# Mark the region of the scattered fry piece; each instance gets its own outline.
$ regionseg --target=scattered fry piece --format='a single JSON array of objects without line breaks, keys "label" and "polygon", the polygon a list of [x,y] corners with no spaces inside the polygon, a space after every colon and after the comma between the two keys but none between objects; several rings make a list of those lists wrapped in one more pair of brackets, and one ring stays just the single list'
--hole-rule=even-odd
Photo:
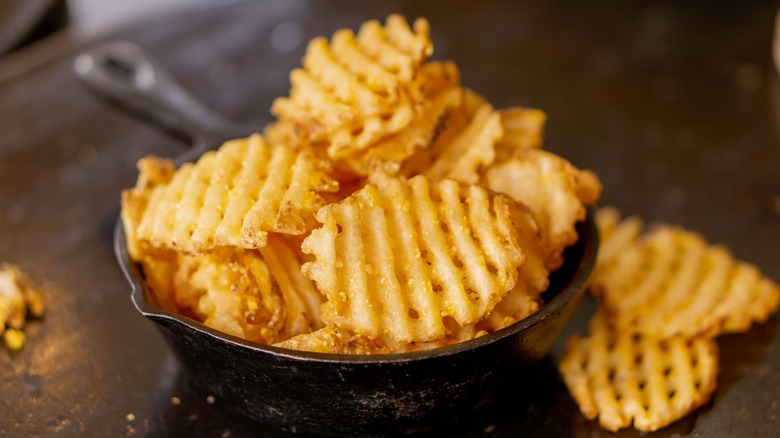
[{"label": "scattered fry piece", "polygon": [[42,318],[46,310],[44,296],[32,286],[30,281],[21,271],[18,267],[6,264],[0,264],[0,333],[6,346],[9,350],[16,351],[24,347],[25,335],[23,330],[29,318]]},{"label": "scattered fry piece", "polygon": [[754,266],[735,260],[724,246],[710,246],[699,234],[668,226],[659,226],[621,250],[619,254],[607,260],[598,269],[592,284],[593,292],[602,298],[606,310],[619,326],[630,326],[639,331],[661,337],[680,335],[692,336],[702,334],[715,335],[725,332],[745,331],[755,322],[763,322],[777,307],[780,300],[780,287],[760,273]]},{"label": "scattered fry piece", "polygon": [[639,430],[655,430],[676,420],[706,402],[714,391],[718,366],[716,334],[747,331],[754,322],[763,322],[777,307],[780,300],[780,286],[761,274],[754,266],[734,260],[726,248],[708,244],[700,234],[667,225],[656,226],[643,235],[643,221],[635,216],[623,219],[618,209],[605,207],[596,212],[596,220],[602,242],[591,288],[595,296],[602,299],[601,310],[592,318],[587,337],[574,335],[568,341],[559,367],[569,391],[587,419],[597,418],[603,427],[613,431],[632,425]]},{"label": "scattered fry piece", "polygon": [[600,313],[592,319],[587,337],[575,335],[568,340],[560,366],[564,381],[583,414],[590,419],[598,418],[599,424],[606,429],[613,431],[633,425],[637,430],[648,431],[656,430],[682,417],[708,401],[715,389],[718,370],[717,345],[712,339],[705,337],[690,338],[679,336],[661,339],[616,328]]}]

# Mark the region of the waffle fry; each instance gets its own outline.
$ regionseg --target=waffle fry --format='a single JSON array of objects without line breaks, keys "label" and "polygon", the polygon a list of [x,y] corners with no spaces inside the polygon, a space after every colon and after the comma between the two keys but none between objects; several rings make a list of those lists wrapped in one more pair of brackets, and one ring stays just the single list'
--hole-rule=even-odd
[{"label": "waffle fry", "polygon": [[746,263],[735,260],[725,247],[711,246],[699,234],[668,226],[660,226],[621,251],[619,255],[600,266],[592,284],[593,292],[602,297],[605,308],[620,326],[630,326],[637,330],[660,337],[707,334],[714,335],[724,332],[738,332],[747,330],[754,322],[764,322],[777,307],[780,300],[780,287],[769,279],[762,276],[758,269]]},{"label": "waffle fry", "polygon": [[539,223],[542,237],[547,251],[547,265],[550,270],[556,269],[563,261],[563,250],[578,239],[575,224],[585,218],[585,204],[594,203],[601,193],[601,185],[597,177],[590,171],[577,169],[560,156],[538,149],[527,148],[516,151],[510,160],[493,165],[485,172],[484,183],[489,189],[506,194],[531,208]]},{"label": "waffle fry", "polygon": [[198,296],[197,313],[206,317],[202,322],[208,326],[232,335],[257,342],[265,343],[274,342],[284,326],[284,315],[285,311],[283,299],[277,287],[273,284],[268,266],[256,251],[227,248],[220,248],[205,256],[182,258],[177,276],[182,282],[178,287],[177,293]]},{"label": "waffle fry", "polygon": [[546,266],[547,252],[543,245],[540,230],[533,213],[530,209],[525,207],[514,210],[512,221],[520,230],[518,242],[525,254],[525,261],[518,271],[518,280],[513,290],[498,303],[491,313],[482,320],[476,323],[476,330],[486,332],[492,332],[508,326],[536,312],[543,303],[541,295],[548,287],[550,271]]},{"label": "waffle fry", "polygon": [[516,241],[517,230],[511,221],[512,201],[500,195],[492,195],[478,186],[462,186],[450,179],[432,183],[420,175],[410,180],[388,179],[382,187],[368,185],[343,201],[325,207],[317,213],[317,219],[324,225],[304,240],[302,248],[305,253],[314,254],[316,261],[303,265],[304,272],[327,296],[333,314],[347,318],[356,332],[374,339],[386,335],[400,343],[436,341],[447,334],[444,319],[450,316],[462,327],[483,318],[515,284],[518,268],[525,259]]},{"label": "waffle fry", "polygon": [[142,267],[146,283],[154,293],[156,305],[162,309],[187,316],[213,328],[235,336],[261,343],[278,342],[322,327],[320,312],[323,297],[300,271],[303,257],[297,253],[296,244],[279,235],[270,234],[268,244],[259,250],[247,250],[231,247],[220,247],[205,255],[189,255],[172,251],[143,247],[150,252],[142,253],[138,261]]},{"label": "waffle fry", "polygon": [[467,341],[486,335],[488,331],[477,329],[474,324],[461,327],[454,323],[454,321],[450,321],[448,328],[450,332],[445,338],[435,341],[421,343],[415,342],[404,344],[398,343],[386,336],[381,339],[383,345],[393,353],[407,353],[441,348]]},{"label": "waffle fry", "polygon": [[131,254],[140,266],[143,273],[144,282],[154,294],[152,304],[159,308],[170,312],[184,315],[196,319],[194,311],[197,306],[197,297],[193,298],[187,296],[182,299],[177,299],[175,280],[179,265],[180,258],[185,256],[172,250],[150,247],[147,242],[138,242],[134,244],[128,243],[128,248],[136,246],[138,252]]},{"label": "waffle fry", "polygon": [[542,143],[544,131],[544,125],[547,119],[546,113],[538,109],[519,107],[515,107],[499,110],[499,112],[504,133],[503,137],[496,143],[496,162],[501,162],[510,159],[515,151],[527,148],[540,148]]},{"label": "waffle fry", "polygon": [[597,314],[591,322],[587,337],[574,336],[568,341],[559,367],[566,385],[585,416],[590,419],[598,417],[599,425],[613,432],[632,424],[637,430],[650,431],[658,429],[682,417],[708,401],[715,389],[718,370],[717,344],[709,338],[696,338],[674,337],[666,339],[658,339],[618,329],[609,323],[605,316]]},{"label": "waffle fry", "polygon": [[597,267],[615,258],[624,250],[637,240],[643,230],[643,222],[640,218],[633,216],[623,219],[622,220],[620,212],[616,208],[610,207],[603,207],[598,209],[595,215],[596,224],[599,232],[600,240],[599,250],[597,262]]},{"label": "waffle fry", "polygon": [[285,322],[282,339],[285,339],[315,330],[323,327],[320,311],[324,298],[309,279],[303,276],[301,268],[305,256],[299,252],[300,242],[294,242],[290,239],[279,235],[269,235],[268,244],[259,250],[260,254],[267,265],[274,281],[282,296],[285,307]]},{"label": "waffle fry", "polygon": [[478,183],[481,169],[491,164],[495,158],[495,143],[504,135],[499,114],[486,100],[476,93],[464,88],[461,107],[454,109],[448,118],[444,121],[441,131],[433,145],[416,159],[417,165],[425,168],[422,173],[431,179],[449,178],[469,184]]},{"label": "waffle fry", "polygon": [[[146,241],[155,247],[168,248],[188,253],[204,253],[220,246],[233,246],[247,249],[265,246],[268,231],[290,234],[303,234],[313,221],[313,212],[325,203],[320,193],[338,191],[338,184],[323,173],[326,165],[306,151],[298,151],[280,146],[270,146],[259,134],[248,138],[227,142],[219,150],[206,153],[196,164],[187,163],[170,176],[170,181],[162,184],[162,178],[169,176],[171,164],[152,158],[142,161],[139,185],[123,194],[123,217],[130,241]],[[159,176],[148,173],[157,172]]]},{"label": "waffle fry", "polygon": [[585,416],[593,420],[597,415],[602,426],[613,431],[632,424],[638,430],[654,430],[669,424],[707,401],[715,389],[718,364],[714,337],[720,333],[745,331],[755,322],[762,322],[775,310],[780,299],[780,288],[751,265],[734,260],[725,247],[709,245],[699,234],[668,226],[658,226],[643,236],[643,221],[636,217],[622,218],[617,208],[605,207],[597,212],[596,219],[602,243],[591,289],[595,296],[602,298],[602,308],[592,320],[587,339],[576,335],[569,339],[560,367],[565,383]]},{"label": "waffle fry", "polygon": [[145,244],[138,239],[137,234],[138,227],[146,210],[151,193],[159,191],[158,187],[167,185],[171,180],[175,171],[175,167],[172,161],[150,156],[138,161],[137,166],[139,174],[135,188],[123,191],[121,196],[121,217],[124,227],[129,255],[137,260],[147,255],[148,250],[140,248]]},{"label": "waffle fry", "polygon": [[[461,105],[464,91],[458,86],[460,75],[458,69],[451,63],[432,62],[425,65],[420,75],[420,87],[426,98],[417,108],[413,122],[401,131],[383,138],[365,150],[359,150],[337,160],[337,165],[349,173],[365,177],[378,171],[392,176],[401,173],[411,176],[422,172],[427,164],[417,159],[416,166],[412,163],[416,154],[420,156],[420,151],[428,150],[437,138],[443,124],[453,109]],[[405,166],[412,169],[400,170]]]},{"label": "waffle fry", "polygon": [[383,28],[375,19],[363,24],[356,37],[350,30],[341,30],[335,33],[329,43],[325,38],[316,38],[310,42],[303,60],[303,68],[293,70],[290,75],[291,85],[290,96],[275,99],[271,112],[280,119],[294,123],[298,132],[311,144],[326,144],[328,155],[334,159],[368,147],[383,137],[400,131],[412,121],[415,106],[422,98],[416,78],[432,49],[427,21],[423,19],[416,20],[412,29],[401,15],[391,15]]}]

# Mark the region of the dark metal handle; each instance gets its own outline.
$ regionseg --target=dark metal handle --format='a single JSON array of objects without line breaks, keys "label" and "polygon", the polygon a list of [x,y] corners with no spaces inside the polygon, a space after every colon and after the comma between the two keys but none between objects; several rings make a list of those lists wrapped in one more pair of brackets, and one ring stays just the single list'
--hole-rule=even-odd
[{"label": "dark metal handle", "polygon": [[75,60],[74,67],[76,75],[88,88],[139,117],[183,139],[194,148],[176,161],[188,161],[230,139],[245,136],[262,128],[244,126],[212,112],[181,86],[171,74],[140,47],[132,43],[120,41],[112,41],[97,45],[80,54]]}]

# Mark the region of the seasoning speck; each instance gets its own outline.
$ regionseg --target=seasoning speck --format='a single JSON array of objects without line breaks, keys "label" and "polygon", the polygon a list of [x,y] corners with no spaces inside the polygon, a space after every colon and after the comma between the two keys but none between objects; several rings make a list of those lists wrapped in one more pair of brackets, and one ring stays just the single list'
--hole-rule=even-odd
[{"label": "seasoning speck", "polygon": [[174,396],[170,398],[172,404],[177,406],[181,404],[181,399],[178,397]]},{"label": "seasoning speck", "polygon": [[126,420],[130,422],[135,420],[136,418],[134,414],[132,413],[128,413],[126,416]]}]

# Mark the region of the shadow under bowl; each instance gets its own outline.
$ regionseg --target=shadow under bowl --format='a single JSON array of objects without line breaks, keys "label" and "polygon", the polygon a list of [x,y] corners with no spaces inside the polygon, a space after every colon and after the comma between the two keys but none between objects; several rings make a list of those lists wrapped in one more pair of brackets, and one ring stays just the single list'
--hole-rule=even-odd
[{"label": "shadow under bowl", "polygon": [[546,357],[574,313],[590,279],[597,253],[598,237],[593,218],[593,211],[589,210],[586,220],[576,225],[580,240],[564,252],[564,265],[551,276],[550,286],[543,296],[545,303],[538,312],[510,326],[479,338],[445,347],[421,352],[379,355],[352,355],[303,352],[262,345],[217,331],[189,318],[156,308],[153,294],[144,283],[142,270],[128,255],[121,221],[116,225],[114,240],[116,256],[123,271],[132,288],[132,299],[135,306],[144,316],[155,322],[195,385],[227,402],[238,411],[256,420],[298,432],[331,435],[384,435],[428,430],[470,414],[490,404],[504,384],[519,373],[527,372]]}]

